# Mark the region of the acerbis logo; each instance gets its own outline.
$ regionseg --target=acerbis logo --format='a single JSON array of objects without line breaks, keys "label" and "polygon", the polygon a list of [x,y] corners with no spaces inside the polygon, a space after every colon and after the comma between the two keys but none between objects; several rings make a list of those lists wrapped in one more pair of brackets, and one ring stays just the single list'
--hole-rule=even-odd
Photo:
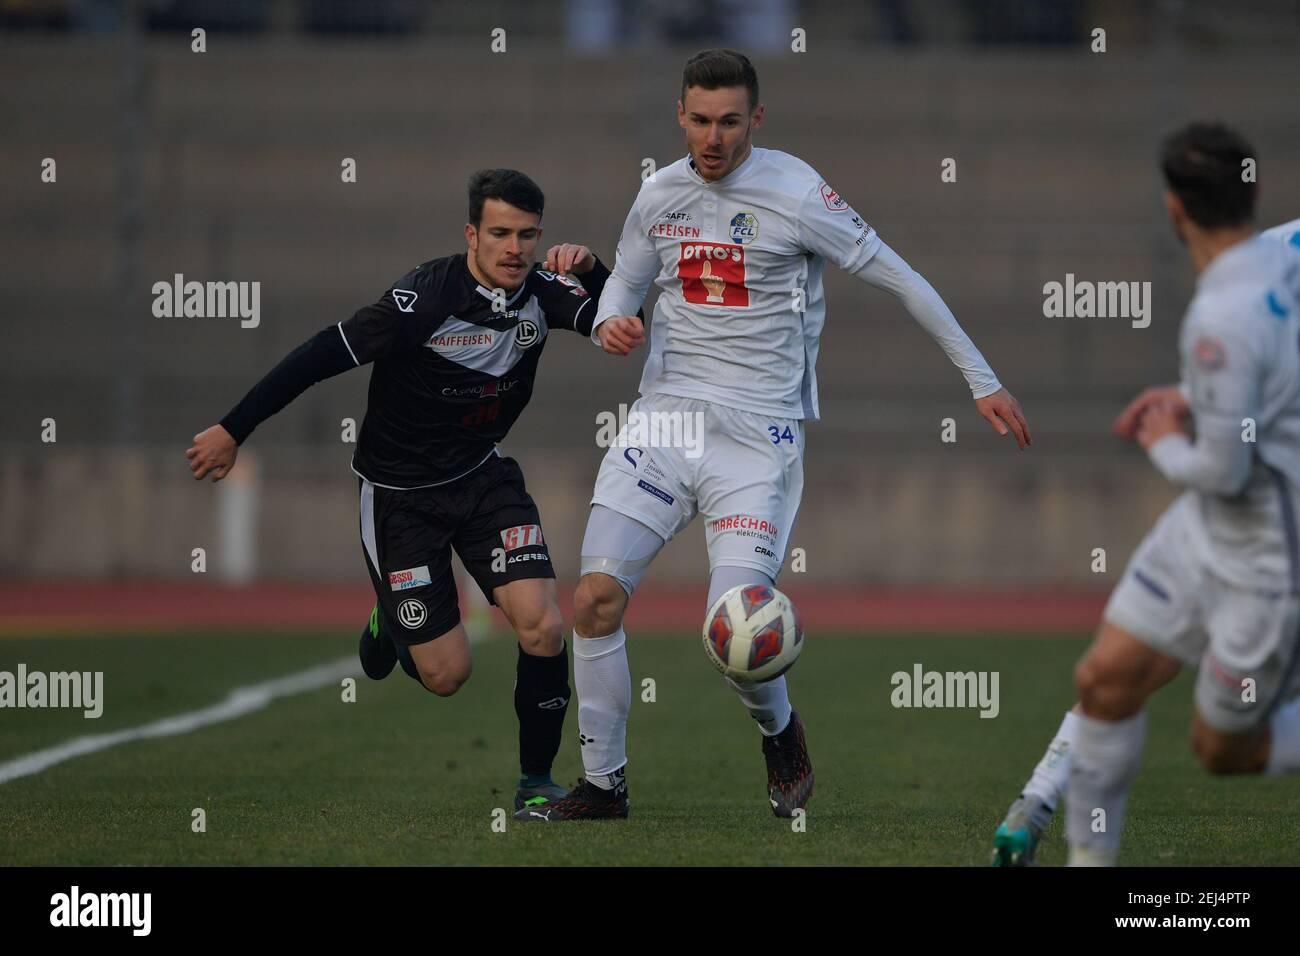
[{"label": "acerbis logo", "polygon": [[516,345],[522,348],[527,348],[536,343],[540,335],[539,329],[536,323],[528,319],[521,319],[516,328]]},{"label": "acerbis logo", "polygon": [[393,297],[400,311],[409,313],[413,311],[413,305],[418,297],[417,292],[393,288],[392,293]]},{"label": "acerbis logo", "polygon": [[398,618],[401,624],[408,629],[415,630],[423,626],[427,618],[427,611],[423,603],[416,599],[409,599],[400,604],[398,610]]}]

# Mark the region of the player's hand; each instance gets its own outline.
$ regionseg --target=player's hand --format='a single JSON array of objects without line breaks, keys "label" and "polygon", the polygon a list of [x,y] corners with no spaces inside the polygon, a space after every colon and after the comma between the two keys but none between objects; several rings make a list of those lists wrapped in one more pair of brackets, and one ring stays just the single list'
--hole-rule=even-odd
[{"label": "player's hand", "polygon": [[979,413],[992,425],[999,435],[1006,435],[1009,431],[1014,434],[1018,447],[1022,450],[1032,443],[1029,427],[1018,402],[1005,387],[998,391],[975,401]]},{"label": "player's hand", "polygon": [[1149,450],[1153,444],[1170,434],[1181,433],[1184,415],[1172,402],[1157,402],[1149,405],[1139,420],[1135,433],[1135,439],[1144,450]]},{"label": "player's hand", "polygon": [[1156,404],[1168,407],[1180,423],[1189,414],[1189,405],[1180,388],[1176,385],[1147,388],[1131,401],[1114,421],[1112,429],[1115,434],[1128,440],[1136,440],[1139,425],[1147,411]]},{"label": "player's hand", "polygon": [[641,319],[636,316],[616,316],[607,320],[597,327],[597,333],[602,346],[607,353],[618,355],[627,355],[645,341],[644,329]]},{"label": "player's hand", "polygon": [[596,260],[593,253],[584,245],[566,243],[552,246],[548,251],[544,267],[546,271],[561,274],[583,275],[593,269]]},{"label": "player's hand", "polygon": [[234,465],[239,446],[222,425],[215,425],[194,436],[194,445],[185,452],[195,480],[199,480],[210,474],[214,482],[226,477]]}]

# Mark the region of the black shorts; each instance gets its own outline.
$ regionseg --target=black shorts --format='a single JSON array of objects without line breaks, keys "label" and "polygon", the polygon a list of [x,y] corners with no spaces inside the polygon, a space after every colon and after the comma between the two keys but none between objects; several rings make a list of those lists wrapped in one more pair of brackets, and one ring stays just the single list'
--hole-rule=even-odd
[{"label": "black shorts", "polygon": [[452,547],[490,602],[494,604],[493,589],[516,580],[555,577],[542,532],[538,510],[526,489],[522,472],[515,460],[493,455],[470,473],[449,483],[421,489],[403,490],[384,488],[360,479],[361,533],[367,566],[389,630],[400,644],[411,645],[427,642],[453,629],[461,620],[451,556]]}]

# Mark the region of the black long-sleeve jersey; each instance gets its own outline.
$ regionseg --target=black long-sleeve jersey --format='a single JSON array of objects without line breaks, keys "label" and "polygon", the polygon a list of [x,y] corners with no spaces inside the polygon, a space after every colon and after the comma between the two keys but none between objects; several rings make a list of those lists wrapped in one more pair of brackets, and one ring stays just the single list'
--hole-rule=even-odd
[{"label": "black long-sleeve jersey", "polygon": [[358,475],[376,485],[407,490],[448,482],[474,469],[492,454],[530,400],[538,364],[550,328],[565,328],[590,337],[598,297],[610,272],[599,260],[579,284],[533,266],[521,287],[494,310],[494,292],[476,282],[463,254],[427,261],[397,281],[377,302],[356,312],[351,318],[322,330],[279,362],[220,422],[238,443],[314,383],[360,365],[373,362],[366,412],[351,466]]}]

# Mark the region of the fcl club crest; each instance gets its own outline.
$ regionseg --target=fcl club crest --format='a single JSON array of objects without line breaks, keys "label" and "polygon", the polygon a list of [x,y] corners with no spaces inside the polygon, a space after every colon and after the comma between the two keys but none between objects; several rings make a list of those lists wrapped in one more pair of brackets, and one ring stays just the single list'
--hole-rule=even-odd
[{"label": "fcl club crest", "polygon": [[756,216],[747,212],[740,212],[730,220],[730,237],[733,242],[745,245],[752,243],[757,238],[758,228],[758,221]]}]

